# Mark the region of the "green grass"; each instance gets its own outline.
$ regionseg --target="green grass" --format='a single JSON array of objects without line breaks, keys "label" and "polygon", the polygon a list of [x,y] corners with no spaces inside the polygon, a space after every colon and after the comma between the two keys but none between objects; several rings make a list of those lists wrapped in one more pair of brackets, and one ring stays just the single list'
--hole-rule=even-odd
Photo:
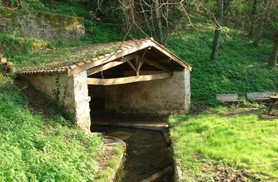
[{"label": "green grass", "polygon": [[278,88],[278,70],[267,67],[267,61],[271,53],[272,47],[272,42],[262,42],[258,48],[254,48],[251,42],[242,35],[240,34],[236,34],[231,30],[227,28],[224,28],[222,34],[218,60],[215,62],[210,61],[211,47],[214,30],[211,26],[204,24],[202,27],[200,26],[195,29],[189,28],[183,32],[171,35],[166,46],[184,60],[192,65],[193,69],[191,73],[191,95],[193,100],[201,102],[205,104],[214,105],[220,104],[216,100],[216,94],[225,93],[237,93],[241,97],[246,97],[246,92],[266,91],[277,92]]},{"label": "green grass", "polygon": [[46,41],[41,40],[33,38],[29,38],[17,37],[16,35],[4,33],[0,33],[0,47],[2,54],[6,57],[11,57],[15,55],[25,55],[31,52],[34,52],[42,50],[48,47],[48,42]]},{"label": "green grass", "polygon": [[96,136],[90,136],[86,134],[79,129],[73,127],[68,120],[66,120],[60,115],[55,112],[55,108],[51,111],[48,117],[43,119],[42,115],[33,113],[29,109],[28,99],[24,97],[20,91],[13,83],[12,79],[6,78],[0,76],[0,157],[1,161],[0,166],[0,181],[93,181],[98,171],[98,165],[94,159],[102,148],[103,144],[101,138]]},{"label": "green grass", "polygon": [[[173,140],[174,155],[176,159],[187,179],[200,180],[200,176],[212,177],[216,175],[216,166],[229,166],[235,170],[240,169],[244,169],[254,176],[267,176],[268,179],[278,179],[278,150],[277,146],[278,132],[278,119],[270,120],[260,120],[256,114],[230,116],[211,114],[204,114],[197,116],[172,115],[169,119],[169,123],[171,124],[172,128],[170,133]],[[208,171],[215,171],[212,173],[208,173]],[[222,108],[220,113],[224,112]]]}]

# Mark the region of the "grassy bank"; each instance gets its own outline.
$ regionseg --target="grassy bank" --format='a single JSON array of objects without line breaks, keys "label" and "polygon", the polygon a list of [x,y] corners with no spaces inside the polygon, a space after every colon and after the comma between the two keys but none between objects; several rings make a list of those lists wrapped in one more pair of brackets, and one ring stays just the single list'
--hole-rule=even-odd
[{"label": "grassy bank", "polygon": [[210,105],[215,105],[219,104],[216,100],[216,94],[225,93],[235,93],[244,98],[248,92],[261,92],[266,91],[277,92],[278,88],[278,70],[267,67],[267,62],[272,50],[272,42],[262,41],[258,48],[253,47],[252,42],[245,37],[244,34],[236,33],[233,29],[224,28],[223,27],[218,60],[214,62],[210,60],[212,39],[213,40],[214,27],[209,25],[204,24],[196,27],[196,29],[190,28],[182,32],[170,36],[167,45],[171,50],[184,60],[192,65],[193,69],[191,73],[191,91],[192,99]]},{"label": "grassy bank", "polygon": [[235,179],[243,180],[243,178],[250,180],[262,179],[263,180],[278,180],[278,153],[277,149],[278,127],[278,119],[270,120],[264,120],[259,118],[257,114],[237,114],[232,116],[227,114],[225,110],[221,109],[224,115],[214,114],[202,114],[198,116],[185,116],[181,115],[171,116],[169,120],[172,127],[171,132],[171,136],[173,140],[174,154],[178,164],[180,166],[186,180],[208,180]]},{"label": "grassy bank", "polygon": [[56,113],[55,110],[48,109],[46,116],[39,113],[34,113],[30,111],[29,106],[30,101],[26,98],[14,84],[12,79],[6,78],[0,76],[0,157],[1,161],[0,166],[0,181],[63,181],[93,181],[98,171],[98,165],[95,159],[98,154],[102,149],[103,145],[101,138],[96,136],[90,136],[78,129],[73,127],[69,121],[64,119],[61,115]]}]

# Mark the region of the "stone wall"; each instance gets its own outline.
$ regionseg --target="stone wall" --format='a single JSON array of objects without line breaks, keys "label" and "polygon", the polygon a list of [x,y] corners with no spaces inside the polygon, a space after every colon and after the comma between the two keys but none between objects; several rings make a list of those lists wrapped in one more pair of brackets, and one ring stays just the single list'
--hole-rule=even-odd
[{"label": "stone wall", "polygon": [[[173,113],[188,112],[190,105],[190,73],[187,69],[183,71],[178,71],[174,72],[172,77],[167,79],[142,82],[121,85],[109,86],[89,86],[91,99],[98,98],[104,98],[106,110],[114,111],[119,113],[128,114],[136,113],[137,114],[169,114]],[[73,76],[68,77],[67,74],[41,75],[23,77],[42,92],[65,107],[66,110],[74,114],[76,124],[86,131],[90,131],[90,126],[91,122],[90,117],[90,109],[89,105],[90,97],[88,97],[87,74],[85,70]]]},{"label": "stone wall", "polygon": [[85,34],[85,29],[80,18],[57,15],[51,14],[31,14],[23,13],[18,10],[14,10],[6,8],[0,7],[0,32],[14,33],[20,36],[32,37],[45,40],[52,40],[56,39],[67,40],[73,40],[77,39],[81,37]]},{"label": "stone wall", "polygon": [[87,71],[83,71],[73,76],[73,83],[74,89],[73,87],[74,96],[75,116],[76,121],[77,125],[86,130],[89,132],[90,130],[91,121],[90,116],[90,109],[89,104],[90,98],[88,95],[87,75]]},{"label": "stone wall", "polygon": [[[167,79],[142,82],[120,85],[108,86],[104,87],[104,92],[102,91],[103,97],[105,97],[105,108],[110,111],[114,111],[120,113],[125,113],[160,114],[165,114],[185,112],[189,112],[190,102],[190,72],[187,70],[174,72],[171,78]],[[101,97],[100,90],[103,90],[103,87],[98,87],[90,86],[90,96],[92,97],[96,96]]]},{"label": "stone wall", "polygon": [[90,131],[90,114],[89,101],[87,85],[87,75],[86,70],[82,72],[77,74],[73,76],[68,77],[67,74],[42,75],[30,76],[23,77],[32,84],[36,88],[53,100],[64,106],[65,110],[73,114],[74,114],[76,124],[85,130]]}]

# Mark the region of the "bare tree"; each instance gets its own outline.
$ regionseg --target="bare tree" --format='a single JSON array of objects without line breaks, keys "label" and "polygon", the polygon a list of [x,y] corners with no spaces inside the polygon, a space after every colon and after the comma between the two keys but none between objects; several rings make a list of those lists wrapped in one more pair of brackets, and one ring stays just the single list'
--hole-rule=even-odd
[{"label": "bare tree", "polygon": [[218,55],[219,46],[221,34],[221,28],[222,28],[224,12],[223,13],[224,7],[224,0],[218,0],[218,13],[215,27],[215,31],[213,43],[212,47],[211,60],[215,60],[214,61],[217,59]]},{"label": "bare tree", "polygon": [[182,19],[188,19],[185,8],[187,0],[128,0],[119,0],[121,6],[120,8],[123,12],[125,21],[124,22],[127,31],[132,26],[131,31],[133,35],[140,30],[140,32],[153,37],[161,43],[165,43],[167,39],[168,34],[175,29],[178,23],[177,22]]},{"label": "bare tree", "polygon": [[[156,17],[157,27],[157,37],[159,41],[159,42],[163,42],[163,35],[162,24],[161,15],[160,8],[160,4],[159,0],[154,0],[155,13]],[[168,21],[168,20],[169,19],[165,20]]]},{"label": "bare tree", "polygon": [[257,18],[257,11],[259,3],[259,0],[253,0],[252,8],[251,13],[251,20],[249,32],[249,34],[248,32],[249,36],[253,36],[254,32],[254,30]]},{"label": "bare tree", "polygon": [[268,65],[272,67],[276,67],[278,55],[278,30],[275,30],[273,36],[274,34],[274,44],[273,48],[272,53],[268,62]]}]

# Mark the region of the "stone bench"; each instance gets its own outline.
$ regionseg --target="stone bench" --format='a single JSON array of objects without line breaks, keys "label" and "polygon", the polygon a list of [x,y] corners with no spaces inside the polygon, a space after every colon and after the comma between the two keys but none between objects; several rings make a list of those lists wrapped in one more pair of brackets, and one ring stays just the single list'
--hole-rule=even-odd
[{"label": "stone bench", "polygon": [[249,92],[251,93],[247,93],[247,98],[252,101],[262,101],[269,100],[270,96],[272,95],[271,92]]},{"label": "stone bench", "polygon": [[223,103],[228,102],[236,102],[240,101],[238,98],[238,94],[216,94],[216,99],[219,101]]}]

